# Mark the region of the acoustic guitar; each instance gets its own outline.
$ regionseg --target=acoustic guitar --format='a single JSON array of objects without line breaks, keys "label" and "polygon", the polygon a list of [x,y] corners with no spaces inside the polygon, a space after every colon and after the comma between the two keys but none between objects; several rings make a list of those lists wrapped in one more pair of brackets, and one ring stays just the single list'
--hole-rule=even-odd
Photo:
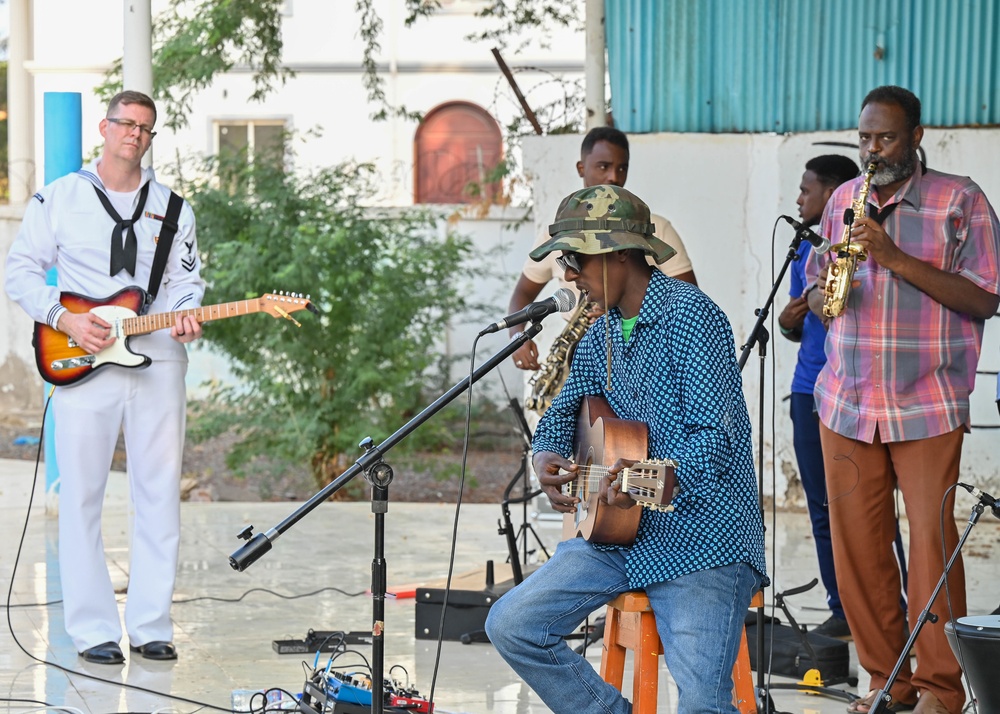
[{"label": "acoustic guitar", "polygon": [[45,381],[56,386],[64,386],[76,383],[92,375],[97,369],[110,364],[133,368],[144,367],[151,363],[150,358],[132,351],[128,345],[129,337],[171,328],[176,322],[177,316],[193,316],[199,323],[265,311],[274,317],[283,317],[299,325],[289,314],[304,309],[318,312],[308,298],[293,294],[267,294],[256,298],[165,313],[141,314],[147,305],[147,292],[140,287],[128,287],[107,298],[96,299],[65,291],[60,296],[60,303],[73,313],[93,312],[111,325],[110,336],[117,340],[97,354],[91,354],[77,345],[70,336],[42,323],[35,323],[33,341],[37,368]]},{"label": "acoustic guitar", "polygon": [[615,482],[641,506],[655,510],[666,511],[674,510],[670,503],[677,490],[675,471],[678,462],[671,460],[648,460],[648,428],[641,422],[618,419],[604,397],[590,396],[584,398],[579,414],[575,438],[574,459],[579,468],[576,478],[563,485],[562,493],[580,498],[575,512],[564,515],[563,539],[581,536],[590,542],[629,546],[635,540],[641,516],[641,508],[623,509],[600,501],[600,482],[618,458],[638,460],[636,464],[621,471]]}]

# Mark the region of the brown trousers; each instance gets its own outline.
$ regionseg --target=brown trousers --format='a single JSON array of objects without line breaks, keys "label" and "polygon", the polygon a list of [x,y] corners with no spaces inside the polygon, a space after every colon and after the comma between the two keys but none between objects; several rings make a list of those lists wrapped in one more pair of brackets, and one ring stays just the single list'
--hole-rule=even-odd
[{"label": "brown trousers", "polygon": [[[946,490],[958,481],[963,429],[928,439],[882,444],[877,430],[872,445],[838,435],[821,424],[820,430],[827,482],[834,559],[842,604],[854,638],[860,664],[871,676],[871,688],[882,689],[905,646],[899,567],[892,548],[896,527],[894,492],[897,485],[902,495],[909,524],[908,587],[908,616],[911,632],[944,570],[940,523],[941,501]],[[931,691],[952,714],[960,713],[965,700],[960,668],[942,629],[950,617],[944,587],[929,610],[938,616],[938,623],[926,622],[915,643],[916,667],[913,671],[907,658],[890,692],[896,702],[913,703],[919,692]],[[966,614],[965,570],[959,556],[947,578],[955,619]],[[958,543],[958,531],[953,513],[955,494],[951,492],[944,506],[944,546],[949,558]]]}]

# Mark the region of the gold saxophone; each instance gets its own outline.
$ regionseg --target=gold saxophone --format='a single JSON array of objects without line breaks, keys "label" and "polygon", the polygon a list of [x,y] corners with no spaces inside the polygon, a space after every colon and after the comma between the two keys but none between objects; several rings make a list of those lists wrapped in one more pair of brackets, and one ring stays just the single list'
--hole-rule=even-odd
[{"label": "gold saxophone", "polygon": [[861,246],[850,240],[852,229],[857,220],[866,215],[866,206],[872,178],[877,169],[877,162],[871,161],[867,167],[863,183],[857,196],[851,204],[851,208],[854,217],[851,223],[845,226],[841,242],[831,246],[830,250],[837,253],[836,261],[831,265],[828,273],[824,296],[823,313],[826,317],[836,317],[841,315],[845,310],[857,264],[867,259],[867,253]]},{"label": "gold saxophone", "polygon": [[525,406],[542,416],[561,389],[569,373],[571,360],[577,344],[590,325],[589,313],[596,303],[581,299],[576,309],[572,314],[563,330],[554,342],[547,358],[539,370],[529,381],[531,396],[526,399]]}]

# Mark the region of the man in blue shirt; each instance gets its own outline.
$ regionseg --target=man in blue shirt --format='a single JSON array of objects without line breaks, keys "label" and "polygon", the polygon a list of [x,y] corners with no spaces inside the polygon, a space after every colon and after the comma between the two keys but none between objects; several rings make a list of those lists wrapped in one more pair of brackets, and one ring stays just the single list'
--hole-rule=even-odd
[{"label": "man in blue shirt", "polygon": [[[808,310],[807,295],[811,288],[806,281],[805,266],[810,256],[812,245],[807,241],[802,241],[797,258],[790,266],[791,300],[778,317],[780,332],[787,338],[800,344],[791,390],[791,415],[793,426],[793,441],[801,481],[806,497],[823,585],[826,589],[831,616],[813,631],[830,637],[850,638],[851,634],[839,597],[833,556],[823,460],[817,419],[814,408],[813,392],[817,376],[826,362],[825,346],[826,330],[820,318]],[[858,167],[850,158],[838,155],[823,155],[807,161],[800,185],[800,192],[797,202],[803,225],[810,227],[818,224],[828,200],[837,186],[858,176]]]},{"label": "man in blue shirt", "polygon": [[[498,652],[554,712],[628,713],[632,708],[618,690],[605,682],[564,640],[592,612],[625,590],[644,589],[654,611],[668,669],[678,685],[678,710],[734,713],[732,670],[752,593],[766,583],[762,521],[753,464],[751,428],[742,391],[732,331],[725,314],[695,286],[665,276],[646,264],[648,254],[661,264],[673,251],[653,234],[647,205],[623,188],[599,184],[565,198],[549,231],[552,238],[530,253],[537,260],[556,250],[566,277],[607,311],[580,341],[567,382],[537,426],[533,443],[535,471],[555,511],[575,512],[581,499],[563,494],[562,484],[587,476],[571,460],[576,422],[584,397],[599,395],[619,418],[644,423],[648,430],[648,458],[676,460],[677,489],[668,512],[642,508],[633,545],[608,545],[577,537],[560,544],[551,560],[493,605],[485,627]],[[595,488],[605,513],[631,515],[638,506],[616,481],[623,468],[635,463],[618,458]]]}]

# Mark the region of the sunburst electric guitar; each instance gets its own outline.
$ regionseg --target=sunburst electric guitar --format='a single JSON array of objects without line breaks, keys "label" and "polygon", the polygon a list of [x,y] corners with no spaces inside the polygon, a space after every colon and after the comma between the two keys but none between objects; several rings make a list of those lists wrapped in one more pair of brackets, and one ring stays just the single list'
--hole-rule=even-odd
[{"label": "sunburst electric guitar", "polygon": [[147,304],[147,292],[140,287],[128,287],[105,299],[95,299],[69,292],[60,294],[60,303],[73,313],[93,312],[111,325],[110,336],[116,338],[115,342],[97,354],[91,354],[78,346],[70,336],[42,323],[35,323],[33,343],[38,370],[45,381],[56,386],[70,385],[87,378],[103,366],[112,364],[133,368],[148,366],[151,362],[149,357],[131,351],[128,345],[130,336],[145,334],[172,327],[177,317],[192,316],[200,323],[259,312],[265,312],[275,317],[283,317],[297,323],[289,314],[305,309],[317,312],[307,297],[291,294],[267,294],[256,298],[171,312],[141,315]]},{"label": "sunburst electric guitar", "polygon": [[577,478],[563,485],[563,494],[580,498],[576,511],[564,515],[563,539],[581,536],[591,542],[629,546],[635,540],[641,516],[641,508],[623,509],[600,501],[600,482],[618,458],[638,460],[636,464],[621,471],[616,482],[621,484],[621,489],[643,507],[663,511],[673,510],[670,503],[677,489],[675,471],[677,464],[674,460],[647,460],[648,430],[644,423],[618,419],[607,402],[600,396],[584,397],[579,416],[575,438],[575,461],[579,468]]}]

